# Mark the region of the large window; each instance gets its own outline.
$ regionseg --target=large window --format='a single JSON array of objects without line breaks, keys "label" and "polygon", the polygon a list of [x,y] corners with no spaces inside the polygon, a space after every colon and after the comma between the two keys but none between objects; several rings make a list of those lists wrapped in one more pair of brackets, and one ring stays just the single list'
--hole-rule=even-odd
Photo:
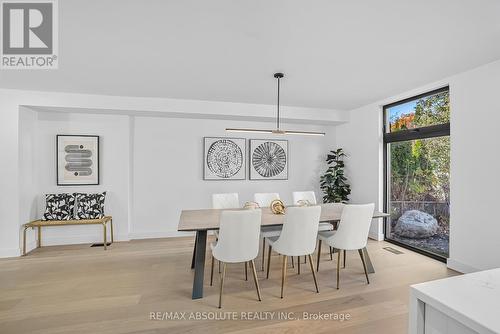
[{"label": "large window", "polygon": [[385,222],[385,239],[439,259],[446,259],[449,253],[450,199],[450,184],[449,180],[450,160],[450,123],[449,88],[445,87],[434,91],[388,105],[383,107],[384,128],[385,192],[385,207],[390,216]]}]

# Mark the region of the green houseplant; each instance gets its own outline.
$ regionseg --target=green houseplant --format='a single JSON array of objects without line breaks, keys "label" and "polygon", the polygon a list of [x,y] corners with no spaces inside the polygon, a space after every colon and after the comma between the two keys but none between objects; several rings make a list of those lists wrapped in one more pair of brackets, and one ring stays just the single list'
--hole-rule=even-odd
[{"label": "green houseplant", "polygon": [[341,147],[335,151],[331,151],[327,155],[326,161],[329,166],[325,173],[320,178],[320,187],[324,194],[323,198],[323,202],[326,203],[340,202],[345,203],[350,199],[348,197],[351,192],[350,186],[347,182],[344,171],[344,162],[343,160],[346,155]]}]

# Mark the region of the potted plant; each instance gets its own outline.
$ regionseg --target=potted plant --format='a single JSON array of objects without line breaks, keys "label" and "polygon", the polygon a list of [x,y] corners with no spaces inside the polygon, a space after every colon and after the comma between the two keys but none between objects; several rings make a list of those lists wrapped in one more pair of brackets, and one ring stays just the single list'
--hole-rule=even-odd
[{"label": "potted plant", "polygon": [[344,162],[343,160],[346,155],[341,147],[338,149],[330,152],[327,156],[326,161],[329,166],[325,173],[320,178],[320,187],[324,194],[323,199],[323,203],[336,203],[340,202],[345,203],[350,199],[348,197],[351,192],[350,186],[347,182],[344,171]]}]

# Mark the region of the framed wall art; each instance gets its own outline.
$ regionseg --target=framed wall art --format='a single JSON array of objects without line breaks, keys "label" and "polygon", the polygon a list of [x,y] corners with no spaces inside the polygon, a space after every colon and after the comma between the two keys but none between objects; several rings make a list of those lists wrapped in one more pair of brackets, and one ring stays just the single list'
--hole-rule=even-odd
[{"label": "framed wall art", "polygon": [[252,139],[250,142],[250,180],[288,180],[288,140],[265,140],[257,139],[259,140]]},{"label": "framed wall art", "polygon": [[204,164],[204,180],[246,180],[246,140],[242,138],[212,137],[204,137],[204,154],[203,158]]},{"label": "framed wall art", "polygon": [[70,185],[99,185],[99,136],[91,135],[56,135],[56,165],[57,185],[61,186]]}]

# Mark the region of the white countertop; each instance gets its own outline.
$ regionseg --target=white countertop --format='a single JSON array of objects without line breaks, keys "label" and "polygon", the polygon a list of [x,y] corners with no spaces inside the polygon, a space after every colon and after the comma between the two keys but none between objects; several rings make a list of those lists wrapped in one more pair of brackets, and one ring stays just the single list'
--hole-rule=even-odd
[{"label": "white countertop", "polygon": [[491,270],[484,271],[418,284],[411,286],[411,291],[412,295],[465,325],[470,328],[480,333],[500,333],[500,268]]}]

